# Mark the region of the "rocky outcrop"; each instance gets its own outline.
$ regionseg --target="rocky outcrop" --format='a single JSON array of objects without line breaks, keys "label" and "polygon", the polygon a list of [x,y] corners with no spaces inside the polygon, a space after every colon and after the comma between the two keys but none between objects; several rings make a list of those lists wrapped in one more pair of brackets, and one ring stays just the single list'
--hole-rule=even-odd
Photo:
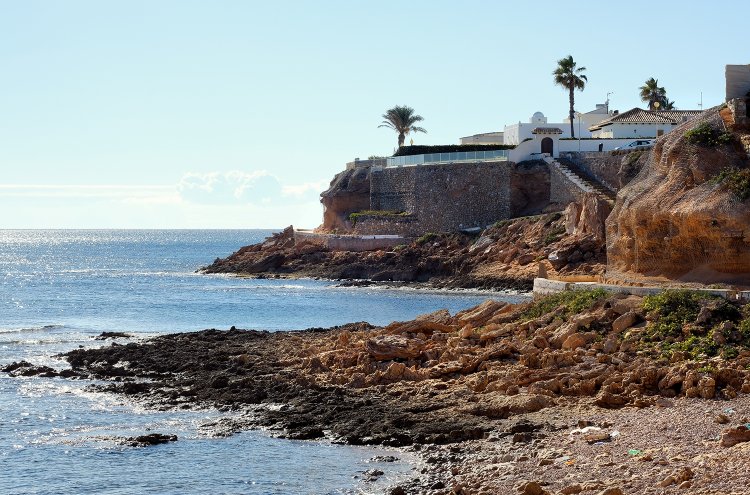
[{"label": "rocky outcrop", "polygon": [[[661,493],[650,488],[693,483],[704,493],[744,493],[744,479],[738,476],[750,458],[750,435],[745,424],[750,405],[750,339],[730,328],[744,328],[750,321],[745,307],[702,294],[677,292],[650,298],[608,294],[602,290],[562,293],[522,305],[490,301],[452,315],[442,310],[408,321],[375,328],[363,322],[327,329],[287,332],[227,331],[211,330],[162,336],[133,344],[75,350],[65,355],[76,375],[105,379],[94,387],[132,397],[159,409],[213,406],[236,413],[205,426],[222,435],[253,427],[268,428],[285,437],[297,439],[327,438],[350,444],[408,445],[426,461],[419,478],[389,492],[437,495],[480,493],[514,493],[520,482],[526,493],[581,493],[603,494],[632,493]],[[175,440],[165,434],[126,439],[140,446]],[[710,343],[719,336],[715,328],[725,328],[723,347],[717,351]],[[718,397],[721,401],[694,400]]]},{"label": "rocky outcrop", "polygon": [[729,184],[716,180],[722,170],[748,168],[747,158],[736,142],[709,146],[695,143],[685,133],[704,123],[717,137],[726,131],[718,108],[713,108],[694,120],[687,122],[657,141],[644,168],[634,180],[620,192],[614,210],[607,220],[607,277],[631,280],[653,277],[710,283],[724,282],[747,285],[750,278],[750,201],[741,199]]},{"label": "rocky outcrop", "polygon": [[321,202],[324,207],[323,223],[321,227],[323,231],[329,232],[337,230],[346,231],[350,230],[352,226],[348,218],[351,213],[370,209],[370,183],[371,167],[358,167],[343,171],[336,175],[330,184],[329,189],[321,193]]},{"label": "rocky outcrop", "polygon": [[418,282],[440,287],[530,289],[534,278],[539,272],[538,264],[542,261],[550,275],[596,275],[604,272],[604,241],[595,235],[597,222],[604,214],[602,205],[593,200],[579,208],[575,226],[581,225],[576,235],[565,235],[565,217],[557,213],[505,221],[483,231],[480,236],[457,233],[451,234],[428,234],[416,240],[391,249],[365,252],[331,251],[318,244],[296,238],[291,227],[259,244],[244,247],[227,258],[219,259],[202,270],[207,273],[231,273],[267,276],[314,277],[334,279],[362,280],[366,279],[383,282]]}]

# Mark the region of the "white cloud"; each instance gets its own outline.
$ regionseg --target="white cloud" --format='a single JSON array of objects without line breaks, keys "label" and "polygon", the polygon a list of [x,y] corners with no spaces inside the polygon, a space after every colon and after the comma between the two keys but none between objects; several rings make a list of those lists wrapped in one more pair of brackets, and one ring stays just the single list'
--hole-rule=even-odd
[{"label": "white cloud", "polygon": [[296,202],[316,199],[321,191],[326,188],[327,182],[323,180],[294,185],[283,185],[280,180],[265,170],[249,172],[234,170],[226,172],[188,173],[183,176],[177,185],[177,190],[181,197],[189,202],[205,204],[256,204],[269,205],[281,202],[287,203],[291,201]]},{"label": "white cloud", "polygon": [[319,202],[319,193],[327,187],[327,181],[315,181],[298,184],[282,184],[280,180],[266,171],[234,172],[187,173],[174,185],[138,185],[90,184],[68,185],[46,184],[0,184],[0,206],[5,211],[17,211],[17,214],[7,216],[0,221],[0,228],[278,228],[291,224],[308,228],[318,226],[322,217],[322,207]]},{"label": "white cloud", "polygon": [[299,198],[315,198],[319,197],[320,193],[328,188],[329,182],[325,180],[321,180],[319,181],[309,182],[297,185],[284,185],[282,188],[282,192],[284,196],[289,196]]},{"label": "white cloud", "polygon": [[188,173],[184,175],[177,185],[177,190],[181,197],[190,202],[208,204],[247,203],[266,203],[281,196],[281,185],[277,179],[265,171],[257,171],[248,173],[234,170],[226,172]]}]

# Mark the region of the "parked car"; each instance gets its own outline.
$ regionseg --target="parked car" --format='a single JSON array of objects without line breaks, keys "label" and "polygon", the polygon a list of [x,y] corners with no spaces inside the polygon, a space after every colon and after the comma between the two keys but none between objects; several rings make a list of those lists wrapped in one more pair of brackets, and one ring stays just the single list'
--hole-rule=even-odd
[{"label": "parked car", "polygon": [[636,140],[626,145],[621,146],[614,149],[616,150],[630,150],[647,149],[653,147],[654,139],[643,139],[641,140]]}]

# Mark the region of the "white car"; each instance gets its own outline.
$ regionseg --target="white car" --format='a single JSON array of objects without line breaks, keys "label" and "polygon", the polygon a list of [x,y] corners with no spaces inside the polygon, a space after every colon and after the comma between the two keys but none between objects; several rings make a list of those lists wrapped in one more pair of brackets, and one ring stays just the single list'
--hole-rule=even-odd
[{"label": "white car", "polygon": [[625,145],[615,148],[615,150],[630,150],[647,149],[652,147],[654,143],[654,139],[643,139],[641,140],[637,140]]}]

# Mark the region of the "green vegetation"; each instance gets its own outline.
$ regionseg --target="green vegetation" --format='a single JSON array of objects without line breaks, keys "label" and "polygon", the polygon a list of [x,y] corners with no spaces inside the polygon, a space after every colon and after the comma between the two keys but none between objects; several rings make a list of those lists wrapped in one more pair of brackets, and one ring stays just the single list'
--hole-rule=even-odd
[{"label": "green vegetation", "polygon": [[351,213],[348,218],[354,226],[360,218],[369,216],[384,217],[401,217],[409,215],[407,212],[391,210],[364,210],[357,212]]},{"label": "green vegetation", "polygon": [[704,122],[694,128],[686,132],[685,135],[689,143],[695,144],[706,147],[712,147],[724,144],[729,144],[732,140],[732,134],[728,132],[720,132],[708,123]]},{"label": "green vegetation", "polygon": [[646,151],[641,150],[643,151],[634,151],[627,154],[624,159],[624,164],[627,168],[635,164],[638,160]]},{"label": "green vegetation", "polygon": [[742,202],[750,198],[750,169],[725,168],[717,176],[712,179],[711,182],[719,184],[727,188],[737,196]]},{"label": "green vegetation", "polygon": [[545,236],[542,243],[546,246],[555,242],[561,239],[566,232],[565,226],[560,226],[553,229]]},{"label": "green vegetation", "polygon": [[639,88],[641,101],[648,102],[649,110],[653,111],[666,110],[674,110],[675,108],[674,101],[670,101],[667,97],[665,87],[658,87],[658,80],[652,77],[646,81],[644,85]]},{"label": "green vegetation", "polygon": [[581,91],[585,88],[587,80],[587,76],[582,73],[587,69],[583,67],[578,68],[576,63],[570,54],[568,57],[558,60],[558,67],[553,71],[554,83],[564,88],[569,91],[569,114],[571,137],[575,137],[574,126],[575,114],[574,105],[575,107],[574,92],[577,89]]},{"label": "green vegetation", "polygon": [[396,131],[398,135],[398,147],[404,146],[405,136],[413,132],[419,132],[426,133],[427,131],[421,127],[415,126],[416,123],[422,121],[423,117],[414,114],[414,109],[407,106],[396,106],[386,111],[382,117],[384,120],[379,127],[387,127]]},{"label": "green vegetation", "polygon": [[438,234],[432,232],[428,232],[420,237],[415,241],[417,245],[423,245],[429,242],[430,242],[438,237]]},{"label": "green vegetation", "polygon": [[720,297],[690,290],[671,290],[644,298],[643,309],[649,312],[649,323],[643,336],[644,348],[654,349],[665,357],[670,358],[676,352],[685,353],[689,358],[712,357],[720,354],[727,359],[736,358],[741,349],[750,348],[750,319],[743,315],[738,307]]},{"label": "green vegetation", "polygon": [[481,151],[489,151],[513,149],[516,145],[501,145],[503,144],[488,145],[466,144],[468,145],[421,145],[401,146],[393,156],[408,156],[425,154],[440,153],[468,152]]},{"label": "green vegetation", "polygon": [[594,289],[590,290],[577,290],[565,291],[553,294],[537,299],[522,313],[521,318],[525,320],[537,318],[559,308],[561,311],[560,315],[564,318],[573,314],[579,313],[590,308],[599,302],[605,299],[609,294],[603,289]]}]

